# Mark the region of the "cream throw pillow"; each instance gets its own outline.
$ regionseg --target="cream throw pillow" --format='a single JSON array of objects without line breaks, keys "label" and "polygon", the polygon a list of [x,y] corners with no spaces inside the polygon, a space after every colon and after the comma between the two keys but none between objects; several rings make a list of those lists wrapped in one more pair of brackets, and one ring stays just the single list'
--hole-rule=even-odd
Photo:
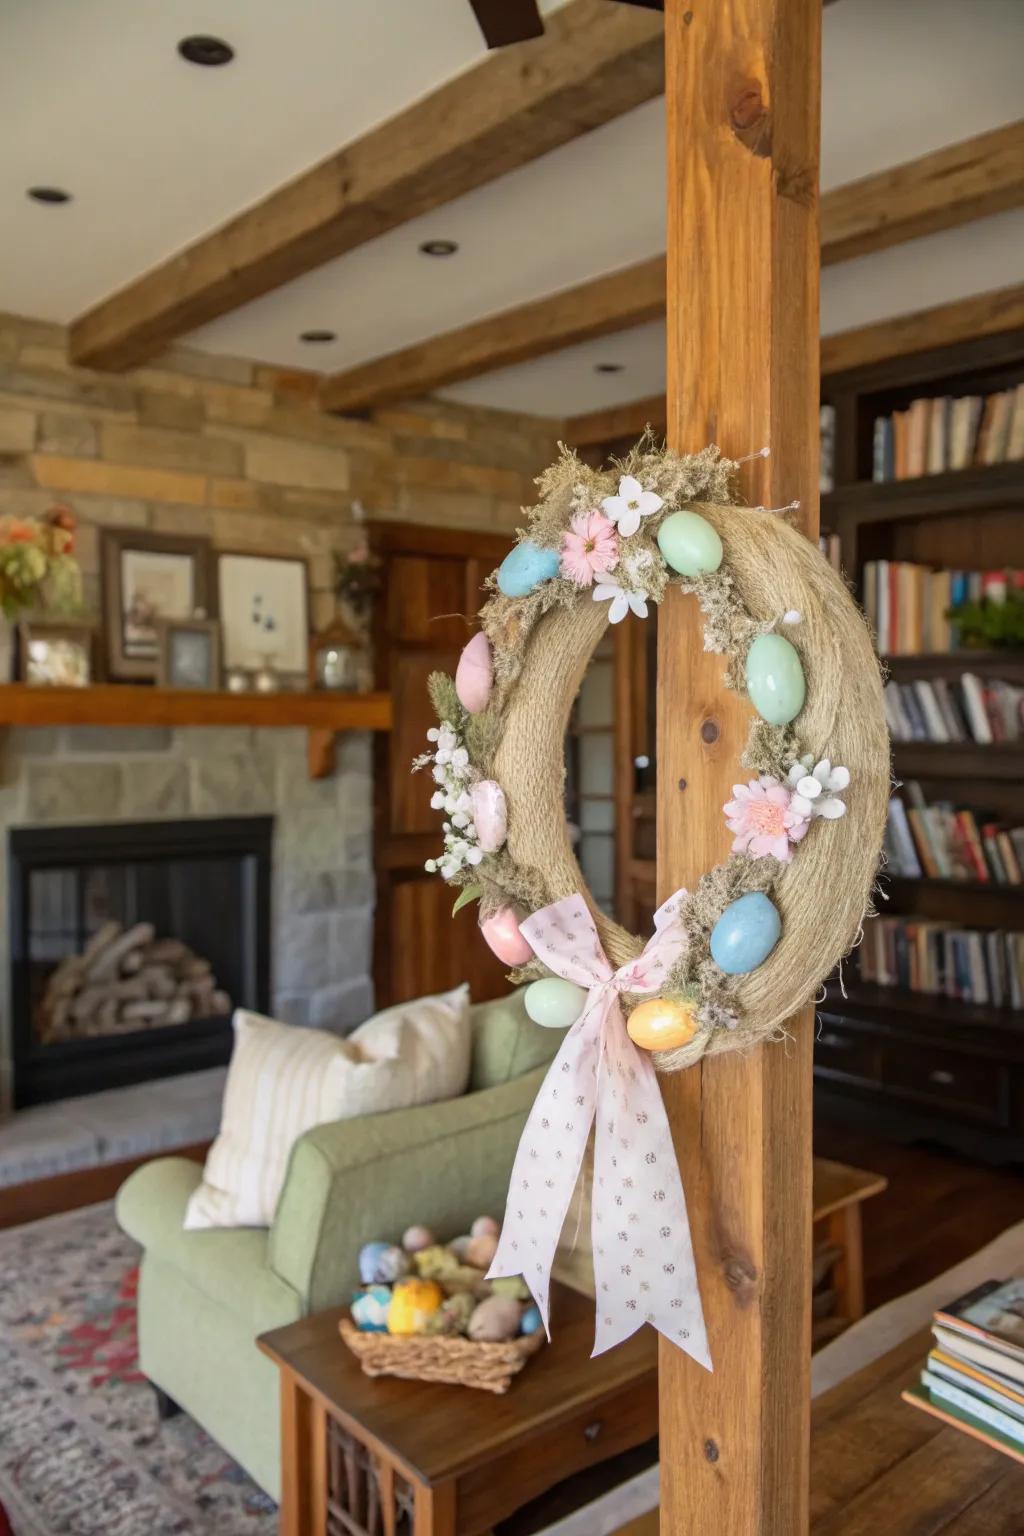
[{"label": "cream throw pillow", "polygon": [[377,1014],[346,1038],[281,1023],[241,1009],[234,1016],[235,1041],[225,1088],[220,1130],[207,1155],[203,1181],[188,1201],[184,1229],[270,1226],[282,1188],[293,1143],[306,1131],[320,1124],[459,1097],[469,1080],[471,1045],[468,985],[451,992],[408,1002]]}]

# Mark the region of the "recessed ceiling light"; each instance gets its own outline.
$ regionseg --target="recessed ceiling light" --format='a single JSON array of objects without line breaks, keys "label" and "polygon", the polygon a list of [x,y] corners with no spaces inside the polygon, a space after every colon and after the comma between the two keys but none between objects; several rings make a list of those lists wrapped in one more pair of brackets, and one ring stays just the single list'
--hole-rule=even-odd
[{"label": "recessed ceiling light", "polygon": [[48,186],[34,186],[27,189],[27,195],[32,199],[40,203],[52,205],[66,204],[72,200],[72,194],[60,188]]},{"label": "recessed ceiling light", "polygon": [[178,52],[186,61],[205,67],[218,67],[229,63],[234,57],[234,49],[222,39],[208,35],[196,34],[182,39],[178,45]]},{"label": "recessed ceiling light", "polygon": [[420,244],[419,251],[425,255],[435,257],[446,257],[455,254],[458,249],[458,244],[452,240],[442,239],[431,239]]},{"label": "recessed ceiling light", "polygon": [[319,329],[315,328],[301,332],[299,338],[302,342],[312,344],[321,344],[333,342],[337,339],[337,333],[329,329]]},{"label": "recessed ceiling light", "polygon": [[614,374],[624,371],[624,365],[620,363],[608,362],[595,364],[595,371],[599,373],[608,374]]}]

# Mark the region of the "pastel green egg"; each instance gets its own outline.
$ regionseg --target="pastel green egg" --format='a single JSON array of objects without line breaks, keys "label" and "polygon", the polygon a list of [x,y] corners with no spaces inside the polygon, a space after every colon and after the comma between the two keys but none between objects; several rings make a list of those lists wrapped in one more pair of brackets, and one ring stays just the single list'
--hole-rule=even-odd
[{"label": "pastel green egg", "polygon": [[585,989],[561,978],[546,978],[530,984],[524,996],[524,1005],[529,1018],[542,1027],[562,1029],[570,1027],[581,1015],[587,996]]},{"label": "pastel green egg", "polygon": [[706,519],[693,511],[679,510],[665,518],[658,529],[657,541],[662,554],[670,567],[684,576],[694,577],[718,570],[723,558],[723,547],[717,531]]},{"label": "pastel green egg", "polygon": [[768,632],[757,637],[748,650],[746,661],[746,685],[751,701],[761,718],[771,725],[783,725],[793,720],[803,707],[806,695],[806,684],[801,660],[794,646],[783,636]]}]

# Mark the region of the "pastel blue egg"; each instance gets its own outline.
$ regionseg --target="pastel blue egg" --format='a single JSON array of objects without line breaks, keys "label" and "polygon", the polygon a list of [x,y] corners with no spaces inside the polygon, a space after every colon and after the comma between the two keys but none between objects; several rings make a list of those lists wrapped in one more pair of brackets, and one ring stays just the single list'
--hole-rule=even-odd
[{"label": "pastel blue egg", "polygon": [[586,989],[561,978],[554,977],[538,980],[529,986],[524,995],[525,1010],[532,1021],[546,1028],[566,1029],[576,1022],[583,1010],[588,995]]},{"label": "pastel blue egg", "polygon": [[378,1266],[381,1256],[388,1252],[393,1245],[382,1241],[366,1243],[360,1251],[358,1261],[360,1277],[364,1285],[373,1284],[378,1278]]},{"label": "pastel blue egg", "polygon": [[520,1333],[524,1335],[532,1335],[543,1328],[543,1320],[539,1308],[535,1306],[529,1306],[524,1313],[520,1321]]},{"label": "pastel blue egg", "polygon": [[542,548],[529,540],[523,540],[512,549],[502,562],[497,572],[497,582],[500,592],[506,596],[515,598],[527,596],[539,585],[557,575],[560,561],[559,551],[553,549]]},{"label": "pastel blue egg", "polygon": [[720,537],[715,529],[705,518],[690,510],[678,510],[665,518],[658,529],[657,541],[662,554],[670,568],[685,576],[692,577],[716,571],[721,564],[724,552]]},{"label": "pastel blue egg", "polygon": [[748,974],[762,964],[777,943],[781,933],[781,920],[777,908],[764,893],[752,892],[740,897],[726,908],[712,930],[710,941],[711,956],[721,970],[730,975]]},{"label": "pastel blue egg", "polygon": [[386,1285],[371,1285],[365,1290],[356,1294],[353,1298],[351,1306],[352,1319],[361,1331],[387,1332],[387,1316],[392,1294]]},{"label": "pastel blue egg", "polygon": [[806,694],[806,684],[801,660],[794,646],[783,636],[768,632],[757,637],[748,650],[746,661],[746,686],[751,700],[760,717],[771,725],[783,725],[793,720],[803,707]]}]

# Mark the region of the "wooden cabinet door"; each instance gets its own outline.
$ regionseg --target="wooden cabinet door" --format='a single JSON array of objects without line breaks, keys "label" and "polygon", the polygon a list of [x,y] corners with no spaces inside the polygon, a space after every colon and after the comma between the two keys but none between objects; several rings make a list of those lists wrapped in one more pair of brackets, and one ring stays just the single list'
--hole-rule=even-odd
[{"label": "wooden cabinet door", "polygon": [[384,562],[383,589],[375,630],[377,685],[392,694],[395,722],[391,734],[378,736],[375,761],[377,905],[375,923],[375,988],[378,1008],[468,982],[475,1002],[507,992],[506,968],[492,956],[477,931],[475,905],[451,917],[456,892],[437,874],[427,874],[423,864],[441,850],[441,817],[429,805],[434,786],[428,770],[412,773],[412,760],[427,749],[426,730],[436,723],[426,686],[432,671],[453,673],[485,595],[481,583],[509,549],[509,539],[498,535],[379,523],[371,531],[372,543]]}]

